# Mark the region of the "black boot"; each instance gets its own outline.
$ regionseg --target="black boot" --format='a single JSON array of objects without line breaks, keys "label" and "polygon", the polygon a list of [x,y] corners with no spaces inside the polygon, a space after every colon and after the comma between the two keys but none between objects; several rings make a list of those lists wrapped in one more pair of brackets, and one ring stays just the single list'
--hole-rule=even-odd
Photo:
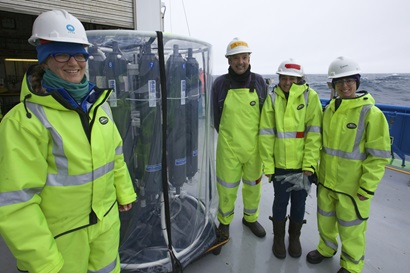
[{"label": "black boot", "polygon": [[317,250],[313,250],[309,252],[306,257],[308,262],[312,264],[316,264],[321,263],[324,259],[331,258],[329,257],[324,256]]},{"label": "black boot", "polygon": [[219,226],[216,231],[217,238],[216,245],[220,245],[212,250],[212,253],[215,255],[219,255],[223,246],[219,244],[226,244],[223,242],[226,242],[229,238],[229,225],[219,224]]},{"label": "black boot", "polygon": [[242,222],[242,223],[250,229],[255,236],[262,238],[266,236],[266,234],[265,230],[262,226],[258,221],[252,222],[247,222],[243,217]]},{"label": "black boot", "polygon": [[230,234],[229,231],[229,225],[230,224],[226,225],[220,223],[218,229],[223,239],[223,240],[227,240],[228,239]]},{"label": "black boot", "polygon": [[299,223],[293,222],[290,218],[289,225],[289,231],[288,229],[289,235],[289,244],[288,251],[290,256],[295,258],[299,258],[301,256],[302,252],[300,241],[301,228],[303,224],[303,222]]},{"label": "black boot", "polygon": [[275,221],[270,217],[273,223],[273,231],[274,235],[273,242],[272,251],[275,257],[279,258],[280,259],[284,259],[286,256],[286,250],[284,241],[285,233],[285,228],[286,220],[284,221]]}]

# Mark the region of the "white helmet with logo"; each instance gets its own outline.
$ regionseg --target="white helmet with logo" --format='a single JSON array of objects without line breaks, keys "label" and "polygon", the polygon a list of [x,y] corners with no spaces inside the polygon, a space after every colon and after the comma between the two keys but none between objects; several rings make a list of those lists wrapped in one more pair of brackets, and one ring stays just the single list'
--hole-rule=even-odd
[{"label": "white helmet with logo", "polygon": [[227,57],[237,54],[243,53],[247,53],[251,54],[252,52],[247,44],[248,43],[236,37],[228,44],[225,56],[225,57],[229,58]]},{"label": "white helmet with logo", "polygon": [[289,76],[302,77],[304,76],[304,73],[303,66],[298,62],[291,58],[289,59],[284,61],[280,64],[276,73],[280,75],[285,75]]},{"label": "white helmet with logo", "polygon": [[342,56],[337,58],[330,64],[328,71],[328,77],[329,79],[340,78],[354,75],[362,73],[361,72],[361,70],[357,62],[348,58]]},{"label": "white helmet with logo", "polygon": [[34,22],[32,30],[32,36],[28,40],[30,44],[36,46],[39,39],[57,42],[61,42],[76,43],[86,45],[91,45],[88,41],[84,27],[80,21],[75,17],[66,11],[64,10],[53,10],[42,13],[38,16]]}]

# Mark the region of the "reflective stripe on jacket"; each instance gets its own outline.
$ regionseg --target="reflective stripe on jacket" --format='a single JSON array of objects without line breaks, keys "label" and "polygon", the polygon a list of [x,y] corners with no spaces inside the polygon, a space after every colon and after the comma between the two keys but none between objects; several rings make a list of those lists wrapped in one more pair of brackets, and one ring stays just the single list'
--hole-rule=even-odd
[{"label": "reflective stripe on jacket", "polygon": [[323,147],[321,153],[319,177],[319,181],[327,188],[337,192],[341,192],[355,197],[357,193],[368,198],[372,198],[377,187],[384,174],[384,168],[391,156],[390,147],[390,140],[388,124],[382,111],[374,105],[374,100],[371,95],[366,92],[353,99],[343,99],[337,111],[335,107],[335,100],[333,99],[324,112],[323,125]]},{"label": "reflective stripe on jacket", "polygon": [[284,93],[278,85],[269,96],[276,96],[274,100],[270,99],[266,99],[262,110],[260,125],[260,152],[265,174],[274,174],[274,168],[289,169],[300,169],[313,172],[317,171],[317,167],[319,158],[321,143],[321,127],[322,107],[317,93],[306,84],[299,85],[293,83],[287,100]]},{"label": "reflective stripe on jacket", "polygon": [[80,107],[74,108],[57,92],[39,95],[30,92],[25,75],[22,85],[22,96],[26,100],[13,108],[5,117],[0,124],[0,232],[16,258],[31,264],[29,272],[46,272],[61,259],[55,244],[54,238],[95,223],[111,210],[117,199],[120,204],[127,204],[135,201],[136,197],[122,151],[122,140],[112,119],[110,110],[106,101],[110,94],[110,90],[98,90],[100,95],[86,113]]}]

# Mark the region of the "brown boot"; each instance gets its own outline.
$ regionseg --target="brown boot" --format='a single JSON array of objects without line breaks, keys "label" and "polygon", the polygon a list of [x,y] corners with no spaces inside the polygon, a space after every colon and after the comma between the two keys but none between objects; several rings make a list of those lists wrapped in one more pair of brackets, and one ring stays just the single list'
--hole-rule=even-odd
[{"label": "brown boot", "polygon": [[273,234],[274,232],[273,244],[272,249],[274,256],[280,259],[284,259],[286,256],[286,250],[284,241],[285,233],[285,228],[286,220],[281,222],[275,221],[271,218],[273,222]]},{"label": "brown boot", "polygon": [[302,252],[300,241],[301,228],[303,224],[303,222],[299,223],[296,223],[291,220],[289,222],[289,231],[288,229],[289,235],[289,244],[288,251],[290,256],[295,258],[299,258],[301,256]]}]

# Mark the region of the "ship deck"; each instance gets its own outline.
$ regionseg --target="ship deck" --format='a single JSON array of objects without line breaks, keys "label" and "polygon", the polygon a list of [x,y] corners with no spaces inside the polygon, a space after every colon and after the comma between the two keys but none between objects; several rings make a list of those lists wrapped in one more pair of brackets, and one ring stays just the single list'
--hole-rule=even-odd
[{"label": "ship deck", "polygon": [[[260,214],[259,221],[266,228],[267,236],[261,239],[254,236],[248,228],[242,225],[241,221],[242,201],[238,198],[235,217],[230,226],[230,233],[231,239],[222,249],[221,253],[217,256],[210,254],[189,265],[183,273],[230,273],[301,272],[306,273],[310,272],[323,273],[337,272],[340,267],[339,263],[340,251],[331,259],[327,259],[320,264],[314,265],[307,263],[305,255],[316,247],[319,239],[316,218],[316,202],[315,187],[314,185],[307,199],[305,218],[307,222],[302,229],[301,242],[303,251],[301,258],[293,258],[288,255],[282,260],[275,257],[272,252],[273,233],[272,223],[268,218],[271,213],[271,208],[273,200],[273,188],[266,178],[263,181],[263,191],[260,206]],[[388,273],[392,272],[399,273],[410,272],[410,238],[409,234],[410,222],[410,177],[407,170],[396,171],[388,167],[373,200],[367,231],[367,248],[365,258],[365,265],[362,273]]]},{"label": "ship deck", "polygon": [[[267,236],[263,238],[256,238],[241,222],[242,201],[239,194],[236,206],[236,214],[230,228],[231,239],[223,248],[219,255],[208,254],[187,266],[182,272],[187,273],[232,273],[297,272],[310,273],[338,272],[340,249],[333,259],[328,259],[317,265],[312,265],[306,262],[306,254],[311,250],[315,249],[319,239],[317,230],[316,215],[316,204],[315,187],[313,186],[306,203],[306,211],[305,218],[307,222],[302,229],[301,241],[303,252],[300,258],[293,258],[288,255],[285,259],[281,260],[274,257],[271,250],[273,237],[272,230],[272,224],[268,218],[271,213],[271,209],[273,198],[273,187],[264,177],[263,182],[263,191],[260,206],[260,221],[267,231]],[[391,168],[387,167],[386,172],[373,200],[367,233],[367,248],[363,273],[389,272],[402,273],[409,272],[410,262],[410,238],[409,234],[410,222],[410,176],[407,169],[396,171]],[[0,272],[13,273],[20,272],[16,269],[15,260],[5,245],[4,241],[0,239]]]}]

